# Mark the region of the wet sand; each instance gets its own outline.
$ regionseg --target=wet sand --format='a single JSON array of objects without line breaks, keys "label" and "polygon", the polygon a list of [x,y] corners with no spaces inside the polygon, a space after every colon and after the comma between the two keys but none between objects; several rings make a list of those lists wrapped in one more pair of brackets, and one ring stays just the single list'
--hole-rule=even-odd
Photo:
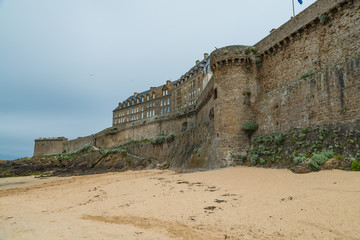
[{"label": "wet sand", "polygon": [[212,171],[191,173],[178,173],[171,171],[152,170],[71,177],[41,179],[30,177],[0,179],[0,239],[97,239],[255,239],[360,239],[360,173],[335,170],[299,175],[294,174],[287,170],[238,167]]}]

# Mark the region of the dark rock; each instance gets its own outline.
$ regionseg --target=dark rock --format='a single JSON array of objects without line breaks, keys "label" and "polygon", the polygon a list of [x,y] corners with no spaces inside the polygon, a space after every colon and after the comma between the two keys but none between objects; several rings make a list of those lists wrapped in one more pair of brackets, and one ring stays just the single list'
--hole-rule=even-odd
[{"label": "dark rock", "polygon": [[308,161],[306,161],[304,162],[299,164],[289,169],[293,172],[299,174],[303,174],[312,172],[312,168],[311,167],[308,163]]},{"label": "dark rock", "polygon": [[340,159],[332,158],[330,159],[326,162],[323,164],[322,169],[328,170],[332,169],[336,169],[339,165],[340,163]]}]

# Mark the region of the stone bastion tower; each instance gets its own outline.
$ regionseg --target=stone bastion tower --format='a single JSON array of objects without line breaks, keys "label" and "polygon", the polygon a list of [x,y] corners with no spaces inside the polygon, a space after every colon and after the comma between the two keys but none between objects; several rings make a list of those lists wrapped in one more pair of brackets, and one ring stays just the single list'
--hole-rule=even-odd
[{"label": "stone bastion tower", "polygon": [[252,108],[252,103],[254,103],[256,96],[256,61],[259,65],[261,60],[256,57],[256,48],[244,46],[229,46],[213,51],[210,56],[211,68],[213,73],[214,89],[214,120],[215,140],[214,157],[219,161],[221,166],[227,166],[232,164],[248,154],[245,153],[249,149],[251,132],[246,131],[242,129],[243,124],[254,119],[254,112]]}]

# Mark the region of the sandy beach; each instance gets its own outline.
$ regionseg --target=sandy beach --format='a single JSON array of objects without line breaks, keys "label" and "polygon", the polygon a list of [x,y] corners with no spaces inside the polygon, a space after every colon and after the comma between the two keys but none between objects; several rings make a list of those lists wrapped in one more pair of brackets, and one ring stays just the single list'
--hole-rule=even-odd
[{"label": "sandy beach", "polygon": [[239,167],[205,172],[183,173],[164,170],[151,170],[70,177],[41,179],[32,177],[10,178],[0,179],[0,239],[47,239],[198,239],[354,239],[360,239],[360,173],[336,170],[297,175],[285,170]]}]

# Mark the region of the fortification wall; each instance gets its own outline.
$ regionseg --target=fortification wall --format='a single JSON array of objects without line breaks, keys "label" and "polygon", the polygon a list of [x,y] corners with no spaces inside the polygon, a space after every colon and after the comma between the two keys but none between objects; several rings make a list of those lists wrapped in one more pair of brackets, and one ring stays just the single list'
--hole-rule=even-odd
[{"label": "fortification wall", "polygon": [[260,96],[257,105],[257,109],[256,120],[260,127],[259,128],[258,134],[262,134],[272,132],[282,132],[294,128],[304,128],[327,124],[343,124],[347,122],[353,122],[360,118],[360,58],[356,59],[349,58],[347,62],[311,76],[303,79],[295,79],[284,85]]},{"label": "fortification wall", "polygon": [[195,107],[189,107],[180,111],[178,111],[168,115],[160,116],[149,118],[145,121],[141,120],[125,124],[122,127],[110,128],[100,133],[95,135],[95,146],[100,147],[109,148],[118,146],[131,140],[135,140],[150,139],[160,135],[167,135],[171,133],[178,133],[185,129],[184,123],[186,122],[186,126],[193,126],[201,122],[206,122],[210,121],[211,116],[210,112],[213,107],[213,82],[210,81],[200,97]]},{"label": "fortification wall", "polygon": [[128,141],[133,140],[151,139],[162,134],[166,135],[170,133],[176,133],[181,131],[183,122],[188,121],[190,125],[195,119],[192,117],[179,117],[179,118],[175,116],[169,119],[166,118],[162,119],[158,119],[144,123],[140,122],[133,123],[135,124],[124,128],[116,130],[110,130],[100,135],[96,135],[96,146],[99,147],[109,148],[118,146]]},{"label": "fortification wall", "polygon": [[[274,131],[284,131],[289,128],[300,127],[310,127],[323,124],[354,121],[360,118],[359,108],[360,104],[360,85],[359,64],[360,42],[360,1],[331,1],[323,0],[316,3],[294,19],[284,25],[257,44],[261,52],[262,62],[257,68],[257,83],[256,120],[259,124],[259,134]],[[299,30],[284,38],[284,34],[289,33],[292,27]],[[328,16],[327,20],[321,23],[318,16]],[[277,43],[276,47],[271,46],[280,39],[284,39],[281,44]]]},{"label": "fortification wall", "polygon": [[65,141],[66,143],[67,139],[63,137],[59,137],[57,138],[49,138],[39,139],[35,139],[34,152],[34,156],[36,156],[48,154],[61,153],[63,150],[64,143]]},{"label": "fortification wall", "polygon": [[[360,52],[360,21],[359,0],[349,1],[337,1],[323,0],[317,2],[290,21],[282,26],[256,45],[262,60],[261,67],[258,68],[258,91],[262,94],[285,85],[290,81],[301,78],[301,75],[322,71],[343,61],[347,58]],[[321,23],[319,19],[320,15],[324,16]]]},{"label": "fortification wall", "polygon": [[[176,133],[176,137],[174,142],[166,143],[159,145],[154,145],[149,142],[141,143],[128,146],[127,149],[132,153],[142,157],[166,161],[174,168],[211,168],[220,165],[215,161],[209,161],[212,150],[214,135],[214,128],[213,107],[214,102],[213,93],[213,82],[210,81],[200,97],[194,110],[185,114],[186,110],[181,113],[174,114],[170,117],[160,118],[145,124],[140,124],[130,128],[120,130],[112,136],[104,135],[101,139],[102,142],[101,147],[113,147],[130,140],[141,140],[145,138],[152,138],[162,134]],[[133,137],[124,140],[126,135],[133,130]],[[186,125],[182,124],[186,121]],[[97,141],[99,144],[99,137]]]},{"label": "fortification wall", "polygon": [[[172,143],[155,146],[149,143],[144,143],[130,147],[130,151],[144,157],[167,159],[175,167],[192,167],[211,168],[230,165],[243,157],[250,145],[251,137],[272,132],[283,132],[292,128],[310,127],[329,124],[333,126],[354,122],[360,118],[360,0],[318,0],[313,5],[285,24],[255,45],[257,53],[254,48],[249,50],[246,46],[231,46],[218,49],[211,54],[211,66],[214,76],[202,93],[195,107],[190,107],[166,116],[157,116],[147,120],[128,123],[117,128],[110,128],[94,135],[69,141],[58,142],[35,142],[35,154],[61,153],[65,148],[70,152],[78,150],[87,144],[108,148],[115,147],[128,141],[153,138],[162,134],[177,133],[179,137]],[[242,125],[251,118],[259,124],[259,129],[254,136],[242,130]]]},{"label": "fortification wall", "polygon": [[67,153],[74,152],[82,148],[87,145],[95,145],[95,139],[93,135],[89,135],[91,136],[82,137],[64,142],[63,147],[63,148]]},{"label": "fortification wall", "polygon": [[341,6],[347,2],[353,2],[353,0],[318,0],[308,8],[301,12],[293,18],[292,18],[277,29],[273,31],[267,36],[255,45],[260,52],[265,52],[271,48],[275,49],[282,45],[285,42],[295,37],[305,29],[310,27],[318,22],[318,17],[324,13],[330,13],[337,10],[341,10]]}]

